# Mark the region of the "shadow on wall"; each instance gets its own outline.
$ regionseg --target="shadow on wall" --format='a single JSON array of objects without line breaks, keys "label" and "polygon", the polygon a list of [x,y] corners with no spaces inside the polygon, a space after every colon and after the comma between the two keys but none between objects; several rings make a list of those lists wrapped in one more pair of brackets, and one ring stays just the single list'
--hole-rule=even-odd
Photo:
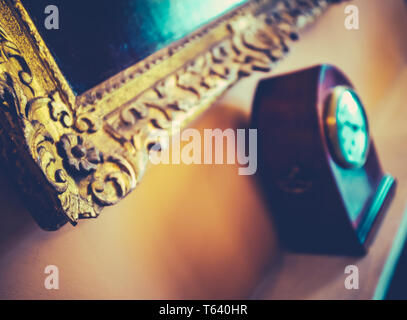
[{"label": "shadow on wall", "polygon": [[12,249],[12,245],[17,245],[20,240],[29,232],[38,228],[38,226],[30,215],[24,203],[23,194],[20,195],[18,189],[15,184],[14,177],[8,174],[4,165],[1,165],[0,172],[0,201],[1,205],[0,214],[0,257]]},{"label": "shadow on wall", "polygon": [[[141,183],[131,194],[114,206],[105,209],[97,220],[81,221],[75,228],[68,224],[56,232],[45,232],[38,227],[21,202],[16,192],[9,188],[9,179],[4,174],[0,174],[0,200],[3,205],[0,215],[0,299],[210,299],[231,299],[249,297],[279,252],[269,214],[262,201],[254,176],[238,176],[239,165],[180,165],[151,165]],[[192,125],[202,132],[203,128],[243,128],[246,121],[239,110],[219,104]],[[60,290],[44,290],[44,267],[51,264],[59,267],[61,280]]]}]

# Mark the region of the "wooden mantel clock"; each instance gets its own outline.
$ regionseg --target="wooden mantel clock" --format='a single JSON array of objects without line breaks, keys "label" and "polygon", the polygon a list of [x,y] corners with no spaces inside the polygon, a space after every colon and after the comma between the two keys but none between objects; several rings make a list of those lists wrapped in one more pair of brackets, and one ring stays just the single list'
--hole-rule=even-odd
[{"label": "wooden mantel clock", "polygon": [[377,226],[395,187],[395,179],[391,176],[383,173],[369,129],[367,116],[360,98],[346,76],[335,67],[328,65],[321,65],[304,70],[264,80],[259,84],[254,101],[253,125],[258,128],[259,144],[259,166],[258,173],[262,180],[271,206],[282,242],[289,249],[297,251],[329,253],[364,254],[373,234],[372,229]]}]

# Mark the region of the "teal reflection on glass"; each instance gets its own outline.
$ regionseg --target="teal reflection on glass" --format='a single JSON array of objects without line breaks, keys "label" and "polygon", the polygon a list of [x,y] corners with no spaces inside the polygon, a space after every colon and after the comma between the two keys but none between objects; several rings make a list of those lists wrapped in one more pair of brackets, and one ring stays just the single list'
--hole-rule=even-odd
[{"label": "teal reflection on glass", "polygon": [[[161,40],[166,41],[166,39],[180,39],[188,33],[193,31],[203,23],[209,21],[230,9],[240,3],[245,2],[242,0],[206,0],[202,1],[196,0],[151,0],[143,2],[144,11],[151,12],[152,23],[157,26],[157,35]],[[129,11],[136,16],[141,4],[137,2],[133,2]],[[156,44],[158,49],[162,44]],[[144,30],[146,31],[148,35],[148,30]]]},{"label": "teal reflection on glass", "polygon": [[367,118],[361,103],[355,92],[351,90],[344,90],[338,99],[337,106],[337,116],[336,114],[337,121],[339,145],[344,158],[350,165],[360,166],[364,164],[369,146],[369,136]]}]

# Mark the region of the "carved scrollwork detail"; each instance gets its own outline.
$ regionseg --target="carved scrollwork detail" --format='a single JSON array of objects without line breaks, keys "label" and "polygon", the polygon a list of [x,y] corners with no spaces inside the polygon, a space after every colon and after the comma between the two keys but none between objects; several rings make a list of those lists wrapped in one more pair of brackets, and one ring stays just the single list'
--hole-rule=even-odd
[{"label": "carved scrollwork detail", "polygon": [[[0,27],[0,103],[2,107],[3,117],[2,126],[7,126],[6,132],[10,135],[11,143],[23,158],[25,153],[31,156],[43,173],[44,177],[56,192],[56,198],[61,203],[61,207],[55,209],[63,212],[70,221],[74,223],[77,219],[79,205],[74,205],[78,200],[72,180],[62,166],[56,148],[56,142],[60,138],[61,128],[70,128],[73,119],[71,111],[61,99],[59,93],[53,92],[47,95],[37,95],[34,89],[38,87],[34,82],[30,68],[17,47]],[[88,207],[86,211],[93,211]]]},{"label": "carved scrollwork detail", "polygon": [[51,119],[57,122],[59,122],[66,128],[70,128],[73,124],[73,116],[71,111],[67,106],[62,100],[59,93],[55,92],[50,95],[50,97],[49,106]]},{"label": "carved scrollwork detail", "polygon": [[68,187],[67,175],[65,171],[58,167],[56,155],[54,151],[54,140],[47,130],[44,125],[37,121],[33,121],[33,134],[29,135],[28,143],[34,159],[37,159],[37,163],[43,170],[48,180],[53,186],[58,193],[62,193],[66,191]]},{"label": "carved scrollwork detail", "polygon": [[102,126],[102,118],[98,115],[95,105],[82,105],[75,111],[75,115],[74,126],[77,131],[82,133],[83,132],[93,133],[98,131]]},{"label": "carved scrollwork detail", "polygon": [[228,37],[205,52],[200,54],[192,60],[187,62],[182,68],[160,81],[153,87],[145,91],[129,103],[122,106],[119,113],[106,117],[109,124],[106,128],[109,135],[124,145],[131,145],[138,152],[148,153],[150,142],[146,144],[146,136],[151,136],[162,131],[171,131],[174,123],[181,123],[204,104],[207,98],[212,98],[217,96],[242,77],[249,75],[254,71],[270,72],[272,64],[288,53],[288,43],[298,39],[298,21],[305,16],[313,17],[313,13],[308,12],[317,6],[324,6],[325,1],[317,1],[313,3],[306,1],[300,2],[295,0],[280,4],[272,11],[255,16],[251,14],[239,15],[228,23],[226,27],[229,33]]},{"label": "carved scrollwork detail", "polygon": [[0,26],[0,64],[4,63],[8,61],[10,57],[16,54],[19,54],[19,51],[17,47],[11,40],[3,29]]},{"label": "carved scrollwork detail", "polygon": [[96,202],[102,206],[108,206],[116,203],[134,189],[137,183],[136,171],[130,161],[129,161],[123,156],[118,153],[117,154],[113,154],[107,157],[106,161],[99,165],[92,178],[90,185],[90,191]]}]

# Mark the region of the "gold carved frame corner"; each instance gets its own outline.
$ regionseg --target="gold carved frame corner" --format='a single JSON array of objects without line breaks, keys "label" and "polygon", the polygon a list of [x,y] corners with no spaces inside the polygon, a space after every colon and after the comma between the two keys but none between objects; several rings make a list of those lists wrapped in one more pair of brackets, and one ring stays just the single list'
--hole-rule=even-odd
[{"label": "gold carved frame corner", "polygon": [[208,107],[228,88],[240,79],[256,71],[267,71],[288,52],[289,43],[297,39],[299,30],[319,16],[330,2],[326,0],[264,0],[250,1],[185,38],[154,54],[81,95],[75,96],[20,1],[16,0],[0,0],[0,134],[1,154],[24,192],[33,215],[44,229],[55,230],[68,221],[75,225],[82,218],[93,218],[98,216],[103,207],[113,205],[132,191],[140,181],[147,165],[151,146],[160,142],[158,137],[173,134],[174,123],[184,126]]}]

